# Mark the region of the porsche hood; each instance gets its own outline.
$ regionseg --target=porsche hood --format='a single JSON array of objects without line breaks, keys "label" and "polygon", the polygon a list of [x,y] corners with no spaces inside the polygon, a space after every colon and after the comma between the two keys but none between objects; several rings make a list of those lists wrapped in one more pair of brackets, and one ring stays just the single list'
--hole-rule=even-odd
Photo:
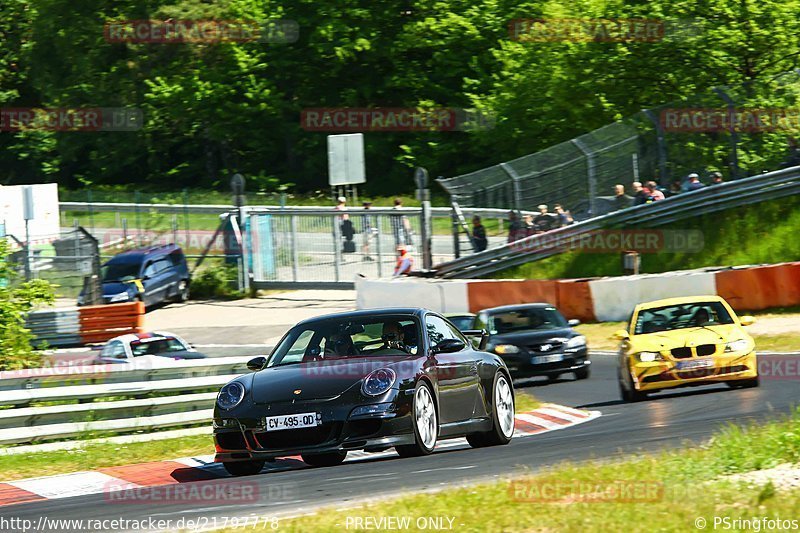
[{"label": "porsche hood", "polygon": [[253,374],[251,391],[254,404],[260,404],[296,400],[328,399],[335,398],[355,386],[359,386],[364,377],[373,371],[382,368],[393,368],[397,373],[399,382],[406,368],[414,357],[393,357],[363,357],[340,359],[283,365],[267,368]]}]

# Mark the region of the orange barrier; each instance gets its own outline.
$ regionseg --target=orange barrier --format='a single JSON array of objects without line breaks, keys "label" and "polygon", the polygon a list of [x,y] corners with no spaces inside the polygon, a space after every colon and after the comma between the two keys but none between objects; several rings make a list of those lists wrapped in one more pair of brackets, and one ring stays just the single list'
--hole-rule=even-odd
[{"label": "orange barrier", "polygon": [[138,333],[143,332],[145,307],[141,301],[128,303],[79,307],[79,318],[80,338],[82,344],[104,342],[116,336],[131,333]]},{"label": "orange barrier", "polygon": [[736,311],[759,310],[775,307],[783,307],[800,305],[800,262],[719,271],[715,275],[717,294],[727,300]]},{"label": "orange barrier", "polygon": [[593,301],[589,285],[589,280],[561,280],[556,283],[557,295],[556,305],[565,318],[572,319],[578,319],[584,322],[590,322],[596,320]]},{"label": "orange barrier", "polygon": [[469,282],[467,286],[469,308],[469,312],[476,312],[482,309],[505,305],[540,302],[545,302],[557,305],[557,298],[556,281],[548,280],[515,280],[499,281],[479,281]]}]

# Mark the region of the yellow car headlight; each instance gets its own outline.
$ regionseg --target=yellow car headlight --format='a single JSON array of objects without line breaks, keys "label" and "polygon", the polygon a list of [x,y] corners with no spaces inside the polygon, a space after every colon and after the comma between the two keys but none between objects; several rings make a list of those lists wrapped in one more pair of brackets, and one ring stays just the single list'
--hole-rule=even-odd
[{"label": "yellow car headlight", "polygon": [[653,352],[644,351],[637,354],[639,361],[644,362],[648,362],[661,361],[664,359],[659,352]]},{"label": "yellow car headlight", "polygon": [[740,339],[726,343],[725,350],[726,353],[736,352],[748,350],[750,344],[747,339]]}]

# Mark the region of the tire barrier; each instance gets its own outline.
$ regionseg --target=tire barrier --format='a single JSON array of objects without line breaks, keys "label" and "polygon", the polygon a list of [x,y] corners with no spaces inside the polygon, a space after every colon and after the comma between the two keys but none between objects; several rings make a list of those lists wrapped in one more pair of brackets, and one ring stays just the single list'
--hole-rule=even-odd
[{"label": "tire barrier", "polygon": [[[522,303],[547,302],[557,306],[567,319],[575,318],[585,321],[626,321],[635,305],[641,302],[672,297],[706,295],[718,295],[726,299],[737,312],[751,311],[800,305],[800,262],[739,267],[712,267],[694,270],[627,276],[564,280],[419,280],[411,278],[400,280],[370,280],[356,281],[358,308],[402,305],[426,307],[434,311],[446,313],[475,312],[490,307]],[[435,284],[447,284],[447,290],[436,291]]]},{"label": "tire barrier", "polygon": [[29,313],[26,319],[26,326],[34,336],[33,344],[38,347],[45,345],[52,347],[65,347],[104,342],[114,337],[129,333],[139,333],[143,331],[145,310],[142,302],[127,303],[36,311]]}]

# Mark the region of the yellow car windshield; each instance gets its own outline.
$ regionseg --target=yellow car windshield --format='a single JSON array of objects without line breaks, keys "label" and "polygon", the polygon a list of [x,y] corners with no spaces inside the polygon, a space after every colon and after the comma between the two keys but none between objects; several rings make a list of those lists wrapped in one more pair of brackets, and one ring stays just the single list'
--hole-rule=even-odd
[{"label": "yellow car windshield", "polygon": [[634,334],[643,334],[687,328],[731,324],[735,323],[732,316],[721,302],[711,301],[672,305],[662,307],[643,309],[637,314]]}]

